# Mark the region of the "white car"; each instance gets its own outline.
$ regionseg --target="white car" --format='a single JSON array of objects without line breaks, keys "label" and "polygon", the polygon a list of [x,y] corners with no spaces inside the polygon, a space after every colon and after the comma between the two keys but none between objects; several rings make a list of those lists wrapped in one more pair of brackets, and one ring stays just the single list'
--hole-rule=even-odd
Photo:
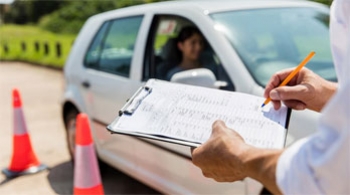
[{"label": "white car", "polygon": [[[66,83],[62,106],[63,117],[67,130],[67,137],[70,154],[74,154],[75,116],[80,112],[88,113],[91,121],[94,140],[99,158],[116,168],[159,191],[168,194],[244,194],[259,193],[263,186],[249,179],[232,183],[218,183],[203,176],[200,169],[192,165],[190,151],[188,147],[122,135],[111,135],[105,128],[118,115],[118,111],[137,89],[150,78],[164,79],[166,73],[176,60],[174,56],[174,39],[184,26],[195,26],[202,32],[206,43],[201,60],[208,69],[204,71],[195,69],[184,72],[175,74],[179,81],[200,85],[214,75],[216,80],[207,87],[218,86],[222,89],[242,92],[262,96],[265,85],[272,74],[279,70],[297,66],[310,51],[316,51],[316,55],[306,66],[326,79],[336,81],[329,44],[329,8],[320,4],[307,1],[294,1],[290,0],[280,1],[239,0],[235,1],[173,1],[135,6],[102,13],[89,18],[76,39],[64,69]],[[287,145],[298,139],[306,136],[315,131],[318,114],[311,111],[293,111],[290,122]]]}]

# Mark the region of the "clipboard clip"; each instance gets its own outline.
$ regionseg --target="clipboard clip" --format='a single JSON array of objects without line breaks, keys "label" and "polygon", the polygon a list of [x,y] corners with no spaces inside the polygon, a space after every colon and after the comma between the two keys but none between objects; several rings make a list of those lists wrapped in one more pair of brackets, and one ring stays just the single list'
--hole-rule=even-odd
[{"label": "clipboard clip", "polygon": [[153,89],[147,86],[142,86],[144,87],[140,87],[136,92],[119,111],[119,116],[121,116],[124,114],[132,115],[144,99],[151,93],[152,90]]}]

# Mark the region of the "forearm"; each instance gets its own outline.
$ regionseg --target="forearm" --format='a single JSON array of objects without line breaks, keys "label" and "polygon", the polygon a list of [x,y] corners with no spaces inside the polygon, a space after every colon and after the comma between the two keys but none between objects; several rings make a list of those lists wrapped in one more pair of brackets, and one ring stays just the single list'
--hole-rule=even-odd
[{"label": "forearm", "polygon": [[252,178],[260,182],[268,189],[274,194],[281,194],[281,192],[277,185],[276,178],[276,170],[278,159],[281,154],[284,150],[272,150],[262,149],[251,147],[242,158],[243,158],[247,175]]}]

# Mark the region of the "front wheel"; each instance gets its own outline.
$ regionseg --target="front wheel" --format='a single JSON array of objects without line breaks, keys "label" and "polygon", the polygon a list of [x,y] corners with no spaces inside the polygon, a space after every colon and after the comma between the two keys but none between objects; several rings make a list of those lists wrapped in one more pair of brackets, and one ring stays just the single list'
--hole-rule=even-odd
[{"label": "front wheel", "polygon": [[[65,119],[66,136],[67,144],[67,148],[69,152],[72,162],[74,162],[75,154],[75,146],[76,128],[76,120],[77,116],[79,113],[76,109],[72,109],[66,114]],[[99,167],[102,168],[108,167],[108,165],[106,164],[98,158]]]},{"label": "front wheel", "polygon": [[74,160],[75,149],[75,145],[76,127],[76,118],[79,113],[76,109],[72,109],[66,114],[65,119],[65,123],[66,133],[67,146],[71,159]]}]

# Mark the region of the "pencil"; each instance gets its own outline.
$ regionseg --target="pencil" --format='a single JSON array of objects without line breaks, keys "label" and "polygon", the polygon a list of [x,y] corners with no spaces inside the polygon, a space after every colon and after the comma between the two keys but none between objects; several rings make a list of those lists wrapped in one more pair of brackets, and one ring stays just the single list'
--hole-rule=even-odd
[{"label": "pencil", "polygon": [[[278,87],[284,86],[299,72],[309,61],[315,54],[314,50],[313,52],[312,50],[307,57],[290,73],[287,77]],[[264,102],[261,107],[263,107],[271,101],[271,99],[269,96]]]}]

